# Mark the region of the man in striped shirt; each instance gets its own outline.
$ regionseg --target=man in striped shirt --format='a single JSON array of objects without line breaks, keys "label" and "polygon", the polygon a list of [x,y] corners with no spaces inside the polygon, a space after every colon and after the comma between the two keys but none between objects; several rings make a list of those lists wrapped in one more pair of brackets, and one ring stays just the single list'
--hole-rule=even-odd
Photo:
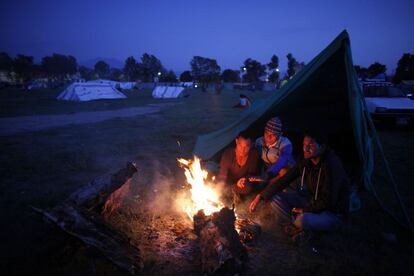
[{"label": "man in striped shirt", "polygon": [[279,117],[272,117],[266,124],[264,132],[264,136],[257,139],[255,144],[261,158],[264,164],[264,171],[269,179],[279,175],[281,176],[285,174],[288,168],[293,167],[295,163],[292,153],[293,149],[290,140],[286,137],[282,135],[282,123]]}]

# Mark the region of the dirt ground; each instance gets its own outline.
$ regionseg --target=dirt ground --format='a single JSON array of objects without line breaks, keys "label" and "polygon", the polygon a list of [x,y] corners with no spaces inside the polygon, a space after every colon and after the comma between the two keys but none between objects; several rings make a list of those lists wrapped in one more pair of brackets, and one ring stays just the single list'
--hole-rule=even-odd
[{"label": "dirt ground", "polygon": [[0,118],[0,136],[4,136],[28,132],[42,130],[56,127],[60,127],[70,125],[89,124],[103,121],[115,118],[121,118],[152,114],[159,112],[163,108],[169,106],[174,103],[161,103],[159,104],[151,104],[141,107],[127,108],[114,110],[102,111],[80,112],[73,114],[47,115],[42,115],[22,116],[7,118]]},{"label": "dirt ground", "polygon": [[[65,126],[0,136],[0,219],[2,223],[0,230],[0,271],[6,274],[33,275],[126,275],[95,250],[62,232],[54,226],[46,222],[29,207],[51,208],[63,200],[79,187],[88,183],[96,177],[123,167],[127,161],[134,160],[138,166],[138,171],[126,207],[111,217],[111,223],[138,244],[144,261],[143,275],[201,275],[197,242],[191,230],[191,225],[173,206],[177,195],[182,191],[185,181],[183,173],[177,164],[176,157],[189,158],[198,135],[220,128],[239,117],[241,110],[231,107],[238,102],[238,91],[224,91],[219,95],[193,91],[188,98],[166,101],[173,104],[162,108],[153,113],[130,117],[116,118],[83,124]],[[263,232],[258,241],[249,247],[250,260],[246,275],[349,274],[389,275],[394,274],[411,275],[414,270],[412,260],[414,256],[413,241],[407,232],[386,215],[369,193],[362,192],[362,209],[350,215],[348,226],[340,232],[318,237],[315,244],[316,252],[310,247],[297,247],[274,224],[265,207],[258,217],[263,227]],[[22,103],[18,100],[22,95],[9,92],[0,95],[9,104],[0,117],[67,114],[90,110],[99,111],[146,106],[165,102],[151,99],[149,91],[128,94],[129,101],[113,103],[107,101],[85,104],[63,104],[52,101],[59,91],[51,91],[46,94],[32,95]],[[394,129],[380,131],[380,137],[410,215],[414,214],[414,206],[412,180],[414,171],[410,170],[414,145],[414,131]],[[384,167],[378,162],[374,183],[386,205],[396,213],[400,212],[384,174]],[[253,99],[266,98],[269,92],[243,92]],[[33,101],[38,101],[38,105],[33,107]]]}]

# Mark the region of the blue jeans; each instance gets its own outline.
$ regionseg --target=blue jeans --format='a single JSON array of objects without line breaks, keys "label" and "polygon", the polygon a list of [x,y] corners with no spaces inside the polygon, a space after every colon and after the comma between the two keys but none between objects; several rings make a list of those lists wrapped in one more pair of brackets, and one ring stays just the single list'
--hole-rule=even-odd
[{"label": "blue jeans", "polygon": [[297,227],[301,229],[309,230],[324,231],[333,231],[339,228],[343,222],[341,216],[329,211],[324,211],[319,213],[305,212],[301,214],[294,216],[291,211],[293,207],[302,208],[307,207],[309,203],[305,196],[303,196],[296,192],[280,192],[274,196],[271,200],[271,207],[275,212],[278,218],[280,223],[292,222]]}]

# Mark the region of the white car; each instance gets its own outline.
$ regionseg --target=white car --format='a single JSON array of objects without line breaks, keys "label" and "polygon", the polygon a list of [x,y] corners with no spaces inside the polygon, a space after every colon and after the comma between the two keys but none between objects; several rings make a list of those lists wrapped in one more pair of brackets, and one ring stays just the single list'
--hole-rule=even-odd
[{"label": "white car", "polygon": [[412,120],[414,123],[414,101],[405,95],[402,90],[388,83],[363,83],[362,86],[365,99],[368,110],[369,111],[374,122],[378,122],[391,123],[404,126],[409,124]]}]

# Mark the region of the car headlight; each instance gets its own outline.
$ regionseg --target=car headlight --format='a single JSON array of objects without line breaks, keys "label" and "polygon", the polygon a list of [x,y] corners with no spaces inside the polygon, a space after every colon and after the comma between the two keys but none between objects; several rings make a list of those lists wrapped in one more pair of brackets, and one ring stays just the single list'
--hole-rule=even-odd
[{"label": "car headlight", "polygon": [[385,107],[376,107],[375,110],[376,113],[382,113],[387,112],[387,108]]}]

